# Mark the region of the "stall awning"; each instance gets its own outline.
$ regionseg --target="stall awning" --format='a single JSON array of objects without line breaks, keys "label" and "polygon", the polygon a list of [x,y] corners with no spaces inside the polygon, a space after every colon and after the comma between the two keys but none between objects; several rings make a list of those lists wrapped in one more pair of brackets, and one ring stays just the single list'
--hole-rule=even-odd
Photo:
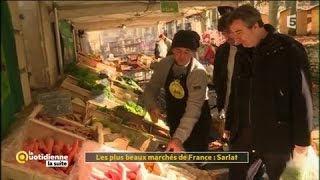
[{"label": "stall awning", "polygon": [[198,14],[204,11],[221,5],[221,1],[178,1],[179,5],[179,13],[161,13],[160,8],[160,1],[151,0],[149,1],[54,1],[56,2],[49,1],[46,3],[55,3],[58,9],[58,14],[60,19],[66,19],[72,21],[76,29],[95,30],[119,27],[120,25],[133,26],[156,24],[160,22],[168,22],[174,20],[178,20],[191,15]]}]

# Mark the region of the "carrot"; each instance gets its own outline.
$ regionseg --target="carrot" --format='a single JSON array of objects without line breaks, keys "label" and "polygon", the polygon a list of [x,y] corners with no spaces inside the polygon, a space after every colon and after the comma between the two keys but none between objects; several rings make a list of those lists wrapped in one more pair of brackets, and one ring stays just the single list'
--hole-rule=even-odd
[{"label": "carrot", "polygon": [[27,152],[29,151],[33,151],[34,149],[35,144],[36,140],[34,138],[30,138],[26,140],[23,145],[23,150]]},{"label": "carrot", "polygon": [[74,158],[74,157],[78,150],[79,146],[79,141],[80,140],[76,139],[75,143],[74,143],[72,148],[68,155],[68,164],[70,164]]},{"label": "carrot", "polygon": [[63,153],[61,151],[61,147],[58,145],[54,145],[52,149],[52,150],[53,155],[63,155]]},{"label": "carrot", "polygon": [[70,174],[71,170],[73,169],[74,165],[69,165],[65,171],[63,171],[67,174]]},{"label": "carrot", "polygon": [[61,167],[58,167],[54,169],[59,172],[64,174],[64,172],[62,168]]},{"label": "carrot", "polygon": [[39,141],[39,150],[44,154],[48,154],[48,150],[43,140],[39,140],[38,143]]},{"label": "carrot", "polygon": [[59,139],[55,139],[54,141],[54,145],[56,145],[62,148],[64,144],[63,140]]},{"label": "carrot", "polygon": [[53,148],[52,149],[52,153],[55,155],[62,155],[62,152],[61,151],[63,147],[64,143],[62,140],[56,139],[54,142]]},{"label": "carrot", "polygon": [[33,154],[36,155],[40,154],[39,145],[38,139],[35,143],[33,151]]},{"label": "carrot", "polygon": [[62,149],[61,151],[63,155],[68,155],[70,152],[72,148],[71,148],[70,144],[65,144]]},{"label": "carrot", "polygon": [[54,143],[54,139],[51,137],[46,137],[44,141],[48,151],[48,154],[52,154],[52,150]]}]

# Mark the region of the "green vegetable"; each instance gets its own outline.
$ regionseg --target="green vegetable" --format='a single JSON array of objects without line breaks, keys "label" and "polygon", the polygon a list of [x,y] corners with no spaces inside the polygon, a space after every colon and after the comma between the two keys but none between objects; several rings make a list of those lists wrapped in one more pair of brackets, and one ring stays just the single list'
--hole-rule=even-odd
[{"label": "green vegetable", "polygon": [[92,121],[92,125],[95,122],[100,122],[102,123],[104,127],[110,128],[112,133],[120,133],[123,128],[122,126],[116,123],[112,122],[108,120],[97,119],[93,119]]},{"label": "green vegetable", "polygon": [[77,66],[75,62],[73,62],[67,65],[66,64],[65,71],[66,73],[71,75],[79,79],[78,86],[88,90],[90,91],[93,90],[102,90],[106,87],[102,85],[96,83],[96,81],[101,79],[102,76],[92,71],[87,68],[82,68],[78,66]]},{"label": "green vegetable", "polygon": [[144,116],[146,113],[146,112],[143,107],[139,106],[139,105],[132,101],[128,101],[123,107],[126,111],[127,109],[127,111],[140,116]]},{"label": "green vegetable", "polygon": [[287,167],[282,174],[281,177],[282,180],[300,180],[302,175],[301,170],[299,168]]},{"label": "green vegetable", "polygon": [[105,88],[104,91],[105,96],[109,99],[113,99],[114,97],[113,98],[113,93],[111,92],[111,88],[109,87],[107,88]]},{"label": "green vegetable", "polygon": [[100,108],[98,105],[97,110],[104,112],[107,112],[108,110],[107,106],[101,107]]},{"label": "green vegetable", "polygon": [[139,92],[137,93],[141,93],[143,91],[141,87],[131,78],[126,76],[121,76],[123,77],[117,77],[116,80],[118,81],[116,81],[119,85],[120,86],[126,89],[130,89]]}]

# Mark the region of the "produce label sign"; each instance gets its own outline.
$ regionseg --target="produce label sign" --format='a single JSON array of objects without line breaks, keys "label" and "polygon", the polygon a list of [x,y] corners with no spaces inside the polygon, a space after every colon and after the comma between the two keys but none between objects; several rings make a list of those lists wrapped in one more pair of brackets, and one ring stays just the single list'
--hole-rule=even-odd
[{"label": "produce label sign", "polygon": [[178,2],[174,1],[161,1],[160,4],[161,12],[164,13],[178,13],[179,11],[179,7]]},{"label": "produce label sign", "polygon": [[73,110],[71,100],[71,96],[69,92],[64,90],[60,90],[60,91],[51,92],[40,94],[38,97],[38,103],[44,105],[44,108],[49,118],[50,117],[56,117],[61,116],[68,115],[73,113]]}]

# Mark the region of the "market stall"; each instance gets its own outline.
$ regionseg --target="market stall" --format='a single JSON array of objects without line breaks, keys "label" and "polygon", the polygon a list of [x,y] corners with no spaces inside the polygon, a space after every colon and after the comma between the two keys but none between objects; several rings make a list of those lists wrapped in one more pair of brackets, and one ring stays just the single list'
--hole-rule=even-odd
[{"label": "market stall", "polygon": [[[145,163],[141,162],[132,164],[124,163],[84,163],[84,152],[104,151],[109,152],[163,152],[170,138],[169,129],[164,119],[157,123],[153,123],[141,100],[144,85],[150,78],[152,74],[151,64],[158,61],[152,55],[139,52],[133,47],[138,43],[136,39],[132,40],[126,39],[124,45],[127,53],[123,53],[117,48],[118,54],[114,54],[107,57],[97,54],[88,54],[76,48],[76,61],[69,63],[63,62],[60,39],[57,37],[59,65],[65,78],[54,93],[65,92],[67,96],[62,102],[68,102],[69,106],[61,106],[60,96],[54,96],[54,102],[60,102],[60,105],[38,102],[31,114],[16,133],[11,135],[4,144],[2,166],[6,173],[2,173],[2,179],[99,179],[107,178],[112,179],[135,179],[139,180],[146,179],[211,179],[210,175],[216,176],[227,173],[213,173],[195,168],[190,165],[184,164],[156,163]],[[136,2],[104,1],[80,2],[63,1],[51,3],[47,2],[48,6],[52,6],[56,21],[56,31],[59,35],[57,20],[64,19],[71,22],[75,30],[96,30],[118,28],[120,26],[137,27],[153,25],[157,26],[160,22],[166,22],[174,20],[180,20],[187,16],[198,13],[218,5],[219,1],[199,1],[195,2],[189,1],[179,3],[179,12],[173,13],[160,13],[160,3],[155,1],[142,1]],[[32,161],[17,161],[21,157],[15,153],[21,151],[30,152],[34,154],[46,154],[67,156],[68,166],[64,168],[46,168],[44,160]],[[49,111],[52,107],[60,111],[59,115]],[[116,49],[120,42],[116,42],[110,47]],[[75,33],[74,42],[78,41]],[[68,108],[62,112],[61,107]]]}]

